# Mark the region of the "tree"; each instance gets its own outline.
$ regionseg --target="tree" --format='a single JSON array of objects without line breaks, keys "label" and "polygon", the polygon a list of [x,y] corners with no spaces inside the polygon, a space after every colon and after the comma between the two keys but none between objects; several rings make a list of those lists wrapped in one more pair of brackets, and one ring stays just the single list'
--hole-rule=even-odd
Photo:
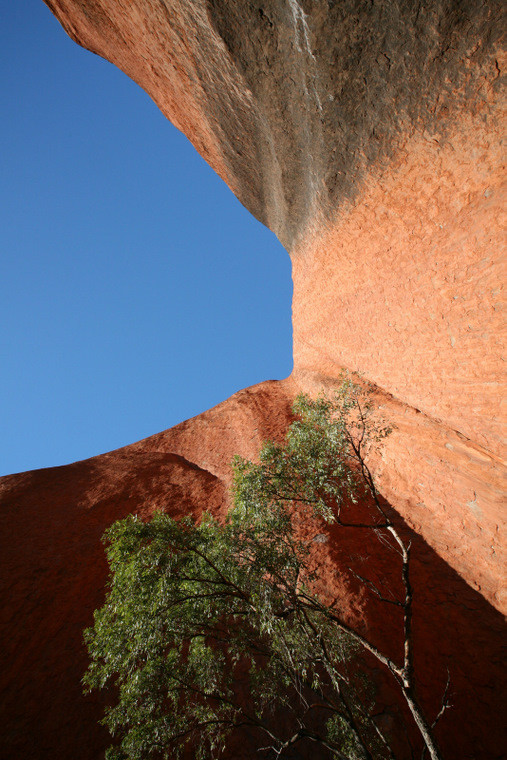
[{"label": "tree", "polygon": [[[267,443],[257,464],[238,458],[234,462],[234,505],[224,525],[205,512],[199,525],[189,518],[177,521],[158,513],[149,524],[134,517],[115,523],[104,536],[111,570],[109,592],[104,606],[95,613],[95,626],[84,633],[92,661],[83,681],[88,689],[116,684],[118,700],[107,712],[105,721],[118,743],[109,752],[109,758],[180,757],[189,746],[198,758],[219,757],[231,733],[247,728],[254,733],[265,756],[282,757],[311,743],[321,756],[354,759],[393,758],[392,738],[377,721],[376,684],[369,665],[375,660],[394,681],[408,707],[432,760],[441,759],[432,728],[417,699],[413,661],[411,549],[392,521],[379,496],[365,457],[369,447],[379,445],[390,429],[373,421],[368,395],[346,378],[334,399],[298,397],[294,409],[297,420],[290,426],[284,444]],[[365,531],[392,551],[399,563],[402,597],[351,570],[366,591],[401,611],[403,647],[399,663],[382,651],[350,622],[337,600],[329,600],[321,593],[318,561],[319,541],[327,524]]]}]

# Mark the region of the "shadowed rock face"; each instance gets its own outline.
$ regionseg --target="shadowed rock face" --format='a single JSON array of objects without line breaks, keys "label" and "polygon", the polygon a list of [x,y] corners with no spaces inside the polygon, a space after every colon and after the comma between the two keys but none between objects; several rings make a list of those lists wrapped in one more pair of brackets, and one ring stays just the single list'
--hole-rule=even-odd
[{"label": "shadowed rock face", "polygon": [[[5,522],[0,560],[9,593],[6,615],[4,747],[8,758],[98,758],[105,739],[94,724],[100,705],[80,697],[78,680],[85,664],[80,634],[100,600],[106,570],[98,537],[112,520],[134,511],[147,516],[161,505],[174,514],[227,509],[230,460],[235,452],[253,458],[265,438],[281,436],[287,425],[295,392],[334,388],[342,368],[358,372],[376,386],[379,415],[396,425],[380,458],[370,463],[388,500],[420,538],[418,637],[423,643],[423,699],[434,705],[448,660],[456,687],[456,708],[441,729],[447,758],[493,758],[501,755],[501,739],[495,715],[498,704],[500,618],[488,602],[503,611],[501,534],[504,472],[501,439],[501,264],[504,185],[500,144],[502,60],[498,39],[503,23],[498,2],[473,0],[372,1],[276,0],[241,2],[229,0],[45,0],[73,39],[119,66],[151,95],[164,113],[181,129],[247,208],[277,234],[293,258],[294,375],[287,381],[257,385],[187,423],[121,450],[74,465],[4,478],[0,483]],[[375,630],[375,610],[366,608],[365,623]]]},{"label": "shadowed rock face", "polygon": [[228,0],[132,0],[126,5],[113,0],[45,0],[75,41],[118,64],[152,96],[167,116],[190,137],[198,149],[254,215],[273,230],[290,251],[311,226],[333,218],[338,208],[357,196],[372,167],[385,167],[408,133],[421,132],[443,136],[454,117],[449,112],[478,99],[477,78],[494,81],[499,73],[496,67],[497,40],[501,31],[500,2],[443,0],[356,2],[352,0],[259,0],[247,3]]}]

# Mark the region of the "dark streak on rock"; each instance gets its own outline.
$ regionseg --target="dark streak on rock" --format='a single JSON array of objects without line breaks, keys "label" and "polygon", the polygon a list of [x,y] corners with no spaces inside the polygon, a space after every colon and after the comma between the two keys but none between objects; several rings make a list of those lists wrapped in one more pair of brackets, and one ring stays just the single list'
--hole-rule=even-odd
[{"label": "dark streak on rock", "polygon": [[[250,151],[232,150],[240,109],[228,117],[221,111],[216,117],[231,143],[223,148],[232,175],[240,180],[240,199],[257,217],[273,229],[289,249],[317,209],[326,217],[346,199],[353,199],[367,168],[388,162],[402,133],[423,129],[442,136],[451,109],[471,99],[478,71],[491,69],[495,73],[494,52],[502,26],[500,5],[496,1],[482,3],[474,0],[407,0],[396,3],[380,0],[368,4],[357,0],[290,2],[286,0],[260,0],[237,3],[226,0],[206,0],[209,19],[226,46],[231,61],[253,96],[257,117],[241,123],[241,133],[248,136]],[[292,10],[296,5],[307,16],[309,50],[298,49]],[[215,92],[208,106],[213,111],[221,110]],[[264,169],[267,164],[278,164],[278,176]]]}]

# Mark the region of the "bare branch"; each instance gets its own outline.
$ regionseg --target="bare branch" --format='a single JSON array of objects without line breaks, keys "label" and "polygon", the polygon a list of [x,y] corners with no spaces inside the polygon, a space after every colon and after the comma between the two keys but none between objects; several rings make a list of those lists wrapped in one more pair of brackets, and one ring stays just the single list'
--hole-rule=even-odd
[{"label": "bare branch", "polygon": [[374,593],[378,596],[381,601],[390,604],[395,605],[399,607],[403,607],[403,603],[396,599],[389,599],[383,596],[381,592],[375,584],[354,571],[349,567],[351,574],[363,583]]}]

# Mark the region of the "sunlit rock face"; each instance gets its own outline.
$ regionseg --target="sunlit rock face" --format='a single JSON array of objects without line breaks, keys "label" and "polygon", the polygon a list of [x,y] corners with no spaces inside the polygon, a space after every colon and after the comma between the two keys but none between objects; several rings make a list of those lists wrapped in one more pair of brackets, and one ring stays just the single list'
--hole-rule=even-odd
[{"label": "sunlit rock face", "polygon": [[447,758],[492,758],[502,755],[497,710],[500,620],[493,607],[503,611],[501,526],[504,472],[501,456],[501,264],[504,195],[500,135],[504,110],[500,94],[504,57],[497,42],[503,26],[500,3],[474,0],[376,1],[272,0],[245,2],[227,0],[45,0],[73,39],[116,64],[143,87],[255,216],[275,231],[293,260],[294,373],[288,381],[264,384],[236,395],[209,413],[120,451],[70,466],[5,478],[0,483],[8,522],[7,551],[0,553],[9,587],[7,667],[2,674],[9,691],[7,757],[98,758],[105,739],[93,725],[99,706],[80,697],[77,681],[85,661],[80,632],[100,599],[106,570],[98,537],[112,520],[134,511],[147,516],[159,505],[173,512],[226,509],[231,455],[255,456],[263,439],[281,435],[289,422],[291,402],[298,390],[333,389],[343,368],[357,372],[376,387],[378,414],[396,427],[372,466],[386,498],[428,544],[417,572],[425,590],[417,625],[425,645],[423,691],[434,703],[446,660],[452,663],[459,706],[443,731]]}]

